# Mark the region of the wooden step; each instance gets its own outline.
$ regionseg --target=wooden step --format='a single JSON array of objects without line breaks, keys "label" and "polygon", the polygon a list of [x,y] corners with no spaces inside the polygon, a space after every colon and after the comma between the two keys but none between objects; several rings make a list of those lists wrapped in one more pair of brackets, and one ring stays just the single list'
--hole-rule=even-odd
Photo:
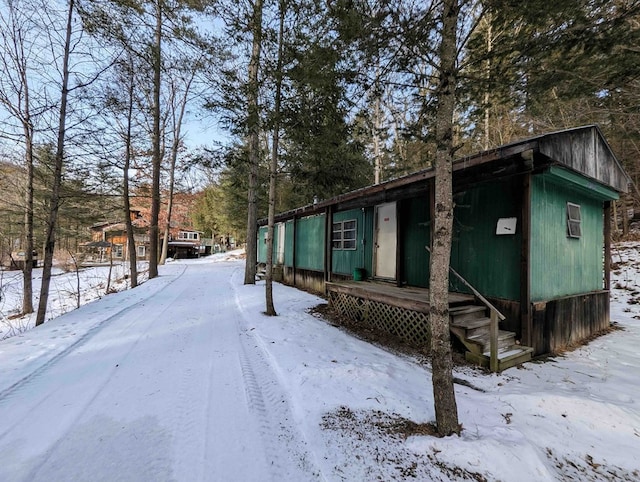
[{"label": "wooden step", "polygon": [[[486,367],[490,367],[490,339],[491,319],[487,317],[487,310],[485,306],[468,305],[450,306],[449,311],[451,332],[464,344],[467,349],[465,356],[468,361]],[[533,352],[533,348],[516,344],[514,332],[498,330],[498,366],[497,370],[501,371],[531,360]]]},{"label": "wooden step", "polygon": [[[482,333],[472,336],[466,338],[467,341],[471,343],[471,349],[474,353],[481,354],[490,351],[490,336],[489,331],[485,333]],[[513,332],[503,330],[499,330],[498,335],[498,352],[501,352],[515,345],[515,333]]]},{"label": "wooden step", "polygon": [[[513,345],[506,350],[498,354],[498,372],[502,371],[529,361],[532,359],[533,352],[533,348],[531,347],[519,345]],[[469,362],[485,367],[490,367],[490,354],[486,353],[478,354],[470,352],[466,352],[465,357]]]},{"label": "wooden step", "polygon": [[491,322],[490,318],[484,317],[480,318],[474,318],[470,319],[456,320],[451,322],[451,326],[460,328],[464,328],[466,330],[471,330],[482,327],[489,327]]},{"label": "wooden step", "polygon": [[466,306],[450,308],[449,312],[452,323],[456,324],[463,321],[477,319],[486,317],[486,309],[484,306],[468,305],[464,305]]},{"label": "wooden step", "polygon": [[450,305],[449,312],[451,314],[464,310],[465,310],[471,307],[477,307],[477,305],[469,305],[467,301],[467,304],[459,305],[454,306]]},{"label": "wooden step", "polygon": [[460,338],[467,338],[486,333],[489,333],[491,321],[490,318],[477,318],[454,322],[450,326],[451,331],[455,333]]}]

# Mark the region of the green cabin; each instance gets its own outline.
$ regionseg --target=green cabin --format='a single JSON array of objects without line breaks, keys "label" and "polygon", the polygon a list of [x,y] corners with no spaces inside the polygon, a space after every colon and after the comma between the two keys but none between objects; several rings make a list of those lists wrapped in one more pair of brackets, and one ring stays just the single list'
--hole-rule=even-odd
[{"label": "green cabin", "polygon": [[[505,315],[499,328],[512,331],[518,343],[533,348],[534,354],[554,353],[609,326],[610,203],[628,190],[629,179],[597,126],[586,126],[547,134],[516,142],[458,160],[453,165],[453,183],[455,207],[451,266],[468,284],[451,275],[450,288],[452,293],[471,294],[468,283]],[[325,294],[330,283],[349,280],[384,283],[399,288],[428,288],[430,232],[434,201],[434,170],[430,168],[406,176],[315,203],[278,215],[274,231],[274,261],[284,283]],[[261,220],[259,230],[258,263],[266,263],[266,220]]]}]

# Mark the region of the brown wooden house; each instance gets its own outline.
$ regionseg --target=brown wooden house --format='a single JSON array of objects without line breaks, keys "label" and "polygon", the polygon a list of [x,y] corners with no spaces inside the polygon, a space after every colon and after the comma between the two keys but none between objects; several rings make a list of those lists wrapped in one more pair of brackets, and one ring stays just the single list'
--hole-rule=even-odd
[{"label": "brown wooden house", "polygon": [[97,264],[128,260],[131,249],[135,249],[137,260],[147,260],[149,247],[148,224],[139,210],[131,209],[130,214],[134,229],[134,238],[135,246],[131,247],[128,242],[125,222],[103,222],[94,224],[90,229],[91,233],[91,241],[80,245],[83,256],[83,264]]}]

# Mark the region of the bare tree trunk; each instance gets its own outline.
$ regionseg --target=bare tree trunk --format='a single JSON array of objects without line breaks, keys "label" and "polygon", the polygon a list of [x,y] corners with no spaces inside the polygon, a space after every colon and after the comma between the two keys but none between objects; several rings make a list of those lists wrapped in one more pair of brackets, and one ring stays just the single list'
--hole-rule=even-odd
[{"label": "bare tree trunk", "polygon": [[618,219],[617,212],[617,202],[614,200],[612,203],[613,223],[613,233],[616,239],[618,239],[619,233]]},{"label": "bare tree trunk", "polygon": [[380,89],[379,74],[380,76],[379,59],[376,59],[376,80],[374,84],[374,112],[373,127],[374,131],[373,136],[374,162],[375,162],[374,169],[374,184],[379,184],[381,181],[382,166],[381,151],[381,144],[380,133],[382,128],[381,115],[381,99],[382,93]]},{"label": "bare tree trunk", "polygon": [[133,112],[135,90],[133,67],[132,61],[128,64],[129,73],[127,116],[127,130],[125,136],[125,155],[123,171],[123,209],[127,238],[128,249],[129,267],[131,282],[131,287],[135,288],[138,284],[137,257],[133,224],[131,217],[130,195],[129,182],[129,171],[131,162],[132,146],[132,134]]},{"label": "bare tree trunk", "polygon": [[251,26],[253,34],[252,51],[248,74],[248,145],[249,149],[248,202],[247,234],[246,245],[246,258],[244,284],[255,284],[257,253],[257,206],[256,193],[258,181],[259,153],[259,132],[260,126],[258,98],[259,94],[259,85],[258,80],[262,35],[262,20],[263,0],[255,0]]},{"label": "bare tree trunk", "polygon": [[80,308],[81,304],[81,295],[80,290],[81,288],[79,272],[79,266],[78,261],[76,257],[69,248],[67,251],[73,263],[76,276],[76,308]]},{"label": "bare tree trunk", "polygon": [[[34,244],[33,227],[34,181],[33,151],[34,129],[31,114],[31,94],[28,71],[28,65],[31,49],[27,47],[25,36],[29,29],[29,24],[21,14],[20,7],[13,2],[8,2],[2,6],[7,10],[2,17],[2,32],[0,36],[3,50],[0,62],[2,70],[1,75],[7,79],[0,90],[0,102],[11,116],[15,117],[22,127],[25,145],[24,158],[24,163],[26,174],[24,200],[24,222],[21,246],[24,250],[25,256],[23,270],[23,289],[22,314],[28,314],[33,312],[33,290],[32,277]],[[17,78],[13,79],[14,73]]]},{"label": "bare tree trunk", "polygon": [[167,203],[166,214],[167,219],[164,226],[162,236],[162,247],[160,255],[159,265],[165,265],[168,254],[168,241],[169,243],[171,217],[173,205],[173,195],[174,173],[172,168],[170,174],[170,186]]},{"label": "bare tree trunk", "polygon": [[73,14],[75,0],[69,0],[63,63],[63,73],[61,91],[58,132],[56,151],[54,166],[53,184],[51,190],[49,218],[47,224],[47,233],[45,243],[43,272],[39,303],[35,325],[41,325],[45,319],[48,301],[55,244],[55,235],[60,199],[60,190],[62,178],[62,170],[64,159],[64,152],[65,144],[69,73],[69,59],[70,55]]},{"label": "bare tree trunk", "polygon": [[629,228],[630,230],[629,222],[629,218],[628,199],[626,195],[621,198],[622,209],[623,208],[621,213],[622,219],[622,225],[623,231],[622,235],[626,238],[629,234]]},{"label": "bare tree trunk", "polygon": [[162,247],[159,264],[164,265],[165,264],[168,252],[168,245],[170,232],[171,220],[173,205],[173,201],[175,178],[175,167],[177,159],[177,155],[179,144],[179,139],[175,138],[173,142],[171,156],[169,175],[169,188],[166,212],[166,219],[163,231]]},{"label": "bare tree trunk", "polygon": [[113,265],[113,244],[111,251],[110,249],[109,268],[107,276],[107,281],[105,291],[105,295],[109,294],[109,293],[111,289],[111,284]]},{"label": "bare tree trunk", "polygon": [[153,118],[152,143],[152,188],[151,217],[149,231],[150,241],[149,258],[149,280],[158,276],[158,253],[159,231],[160,192],[161,146],[160,117],[161,117],[160,100],[161,81],[162,25],[162,4],[161,0],[156,0],[155,4],[156,12],[156,19],[155,36],[152,55],[153,69],[154,73],[153,88],[153,97],[152,114]]},{"label": "bare tree trunk", "polygon": [[[491,73],[491,59],[487,58],[485,67],[485,71],[487,84],[485,88],[483,103],[484,107],[484,150],[488,150],[491,144],[490,137],[490,91],[491,87],[490,83]],[[486,44],[488,56],[490,56],[493,50],[493,36],[492,23],[490,18],[485,18],[487,25]]]},{"label": "bare tree trunk", "polygon": [[123,213],[126,217],[125,225],[126,229],[128,249],[129,267],[131,283],[131,288],[135,288],[138,284],[137,255],[136,251],[134,230],[131,218],[131,212],[129,194],[129,188],[128,171],[130,162],[130,158],[125,161],[125,168],[123,182],[123,187],[125,191],[124,198],[124,206]]},{"label": "bare tree trunk", "polygon": [[168,252],[168,246],[170,230],[173,205],[173,200],[175,177],[175,168],[179,143],[179,139],[175,138],[173,142],[169,173],[169,188],[166,212],[166,219],[163,231],[162,248],[159,262],[160,266],[165,264]]},{"label": "bare tree trunk", "polygon": [[33,140],[34,129],[32,124],[30,112],[31,108],[30,106],[29,85],[27,76],[26,65],[21,61],[20,70],[20,74],[24,90],[24,110],[23,129],[25,137],[25,155],[26,173],[27,177],[26,181],[25,204],[25,224],[24,228],[25,238],[25,264],[23,270],[23,297],[22,310],[23,314],[33,313],[33,285],[32,281],[34,241],[34,216],[33,212],[34,206],[34,173]]},{"label": "bare tree trunk", "polygon": [[[175,87],[172,92],[172,120],[173,140],[171,148],[171,155],[169,175],[169,189],[166,216],[166,222],[164,228],[164,232],[160,262],[162,266],[165,262],[167,257],[169,236],[172,212],[175,181],[175,171],[181,139],[181,129],[192,83],[196,74],[196,67],[194,66],[190,76],[185,85],[183,94],[181,99],[177,100],[175,98],[177,94]],[[176,118],[176,107],[178,110]]]},{"label": "bare tree trunk", "polygon": [[435,192],[435,216],[433,234],[433,245],[430,263],[430,312],[433,392],[437,427],[438,433],[442,436],[460,432],[452,374],[452,360],[450,340],[448,288],[453,217],[452,178],[453,139],[453,118],[455,101],[456,73],[456,31],[459,12],[458,0],[444,0],[442,12],[442,31],[439,49],[440,68],[437,90],[436,137]]},{"label": "bare tree trunk", "polygon": [[286,5],[285,0],[280,0],[280,14],[278,40],[278,52],[276,72],[276,88],[274,104],[274,117],[273,140],[270,168],[269,197],[268,226],[267,245],[266,282],[266,314],[270,316],[276,316],[277,313],[274,306],[273,297],[273,249],[275,214],[275,205],[277,178],[280,122],[281,95],[282,89],[282,78],[284,31],[284,20],[286,13]]},{"label": "bare tree trunk", "polygon": [[33,223],[34,217],[33,213],[34,203],[34,174],[33,151],[33,127],[31,123],[28,111],[28,89],[25,83],[25,102],[27,110],[25,120],[24,129],[26,149],[25,151],[26,179],[25,205],[24,222],[25,250],[25,264],[23,268],[23,291],[22,314],[28,314],[33,312],[33,285],[32,281],[33,267],[34,235],[33,231],[34,227]]}]

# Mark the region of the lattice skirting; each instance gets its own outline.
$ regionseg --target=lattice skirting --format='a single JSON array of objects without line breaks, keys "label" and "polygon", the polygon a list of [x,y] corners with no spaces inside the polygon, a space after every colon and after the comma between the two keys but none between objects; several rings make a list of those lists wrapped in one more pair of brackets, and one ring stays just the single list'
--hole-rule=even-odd
[{"label": "lattice skirting", "polygon": [[430,328],[428,314],[416,311],[409,310],[376,301],[368,300],[349,294],[329,291],[329,303],[340,314],[353,320],[362,322],[377,329],[393,334],[407,341],[414,343],[429,345],[430,341]]}]

